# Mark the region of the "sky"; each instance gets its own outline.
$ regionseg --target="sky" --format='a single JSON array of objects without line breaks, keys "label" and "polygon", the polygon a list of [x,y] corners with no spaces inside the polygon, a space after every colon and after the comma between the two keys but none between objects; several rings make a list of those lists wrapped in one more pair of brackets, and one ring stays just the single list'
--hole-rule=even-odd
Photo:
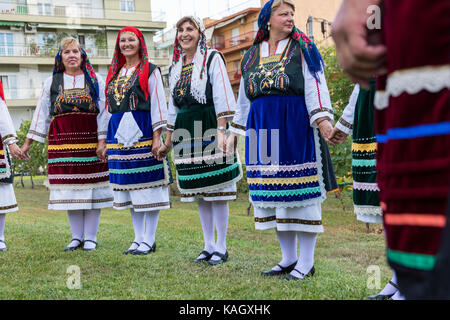
[{"label": "sky", "polygon": [[165,19],[167,23],[167,29],[171,29],[180,18],[186,15],[195,15],[203,19],[204,18],[209,17],[217,19],[250,7],[260,7],[260,0],[151,0],[152,11],[155,12],[165,12]]}]

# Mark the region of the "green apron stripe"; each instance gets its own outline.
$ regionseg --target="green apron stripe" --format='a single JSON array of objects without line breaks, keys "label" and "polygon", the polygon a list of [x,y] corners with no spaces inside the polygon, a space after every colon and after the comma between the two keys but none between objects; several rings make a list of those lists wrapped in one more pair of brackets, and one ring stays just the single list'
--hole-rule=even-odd
[{"label": "green apron stripe", "polygon": [[215,176],[232,171],[238,167],[239,163],[238,164],[237,162],[232,165],[228,167],[218,170],[204,173],[200,174],[190,175],[178,175],[178,179],[181,181],[185,181],[192,180],[200,179],[208,177]]},{"label": "green apron stripe", "polygon": [[94,157],[76,157],[60,158],[48,159],[48,163],[68,162],[93,162],[98,161],[98,157],[96,156]]},{"label": "green apron stripe", "polygon": [[436,260],[435,256],[429,255],[409,253],[398,251],[391,250],[387,250],[387,256],[390,261],[403,266],[415,269],[425,270],[428,271],[433,269],[435,264]]},{"label": "green apron stripe", "polygon": [[375,167],[376,165],[376,159],[353,159],[352,161],[352,165],[355,167]]},{"label": "green apron stripe", "polygon": [[285,196],[295,196],[307,194],[312,193],[320,193],[321,191],[320,187],[316,187],[312,188],[308,188],[293,190],[280,190],[276,191],[270,190],[250,190],[250,195],[253,196],[261,196],[268,197],[272,196],[276,197]]}]

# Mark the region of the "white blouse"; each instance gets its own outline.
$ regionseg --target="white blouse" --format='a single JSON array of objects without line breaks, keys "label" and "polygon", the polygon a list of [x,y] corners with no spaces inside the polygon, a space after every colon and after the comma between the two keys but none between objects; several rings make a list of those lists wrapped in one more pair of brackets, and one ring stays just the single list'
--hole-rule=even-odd
[{"label": "white blouse", "polygon": [[357,102],[360,90],[360,85],[356,84],[352,93],[350,97],[348,105],[345,108],[341,117],[337,123],[336,128],[348,135],[352,134],[354,121],[354,117],[355,109]]},{"label": "white blouse", "polygon": [[[332,123],[334,119],[330,97],[324,73],[323,71],[318,74],[320,82],[313,77],[309,71],[309,70],[306,62],[302,55],[302,71],[305,82],[305,100],[307,109],[310,116],[310,125],[315,128],[317,127],[315,120],[322,117],[328,117]],[[245,86],[243,77],[241,77],[239,92],[237,103],[237,110],[232,122],[235,126],[230,126],[230,131],[237,133],[235,134],[245,135],[245,130],[240,129],[239,127],[245,127],[246,125],[251,103],[245,93]],[[279,41],[275,54],[282,54],[289,42],[289,38]],[[261,57],[264,58],[269,56],[269,44],[266,40],[261,43]]]},{"label": "white blouse", "polygon": [[19,142],[18,141],[15,129],[13,123],[13,122],[8,111],[5,101],[4,101],[0,97],[0,134],[2,138],[2,142],[7,145],[15,143]]},{"label": "white blouse", "polygon": [[[217,119],[225,118],[230,122],[236,111],[236,101],[234,95],[228,76],[225,64],[220,54],[216,54],[213,58],[208,72],[212,88],[215,111]],[[174,103],[173,94],[171,91],[170,95],[168,107],[169,110],[168,119],[169,130],[173,130],[179,109]]]}]

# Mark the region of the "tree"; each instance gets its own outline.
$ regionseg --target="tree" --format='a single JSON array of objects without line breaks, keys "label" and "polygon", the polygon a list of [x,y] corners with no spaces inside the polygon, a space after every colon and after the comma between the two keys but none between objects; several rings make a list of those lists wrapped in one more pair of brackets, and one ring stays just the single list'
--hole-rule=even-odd
[{"label": "tree", "polygon": [[[29,150],[30,160],[26,161],[14,160],[13,168],[14,174],[21,174],[21,184],[24,188],[23,177],[24,175],[29,174],[32,186],[32,189],[34,189],[33,177],[42,173],[46,173],[48,170],[47,160],[48,156],[47,150],[48,148],[48,139],[45,144],[41,143],[34,143]],[[23,121],[20,126],[20,128],[17,132],[18,138],[19,140],[18,145],[23,145],[30,127],[31,123],[30,121]]]}]

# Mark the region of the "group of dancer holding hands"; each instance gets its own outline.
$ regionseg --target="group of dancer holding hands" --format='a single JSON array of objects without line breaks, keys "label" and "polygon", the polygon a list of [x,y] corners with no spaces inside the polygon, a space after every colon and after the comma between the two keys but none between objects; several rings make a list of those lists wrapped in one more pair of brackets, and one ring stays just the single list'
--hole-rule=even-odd
[{"label": "group of dancer holding hands", "polygon": [[[178,21],[172,64],[169,75],[170,94],[167,102],[160,69],[150,62],[143,34],[136,27],[126,27],[119,32],[111,65],[105,82],[94,70],[85,52],[75,38],[64,38],[55,59],[53,75],[46,80],[25,142],[21,148],[16,145],[18,141],[2,93],[0,103],[0,180],[0,250],[7,250],[4,236],[5,214],[18,210],[12,185],[11,161],[8,155],[20,160],[28,160],[28,151],[34,141],[43,143],[48,136],[48,176],[45,184],[50,189],[49,210],[67,210],[72,238],[65,250],[96,250],[101,209],[112,207],[117,210],[130,209],[135,236],[125,254],[145,255],[157,250],[155,237],[160,211],[170,208],[169,186],[175,179],[183,202],[197,201],[205,245],[194,261],[215,265],[225,262],[229,257],[226,241],[229,211],[228,201],[236,199],[236,183],[244,177],[236,146],[240,136],[245,136],[245,157],[249,197],[254,209],[255,229],[260,230],[275,229],[283,259],[274,267],[261,273],[265,276],[284,275],[285,280],[300,280],[315,274],[314,255],[317,235],[323,232],[321,203],[325,200],[327,191],[335,190],[337,185],[327,144],[343,143],[347,135],[353,133],[353,163],[355,212],[359,220],[369,223],[382,223],[382,211],[379,203],[376,170],[376,141],[373,110],[375,85],[373,80],[369,90],[360,89],[357,84],[343,116],[333,129],[334,117],[324,72],[324,62],[314,43],[294,25],[295,3],[290,0],[271,0],[262,8],[258,21],[259,30],[253,45],[245,54],[241,63],[242,75],[237,102],[231,88],[224,59],[220,52],[208,47],[202,20],[188,15]],[[168,155],[172,149],[177,178],[172,178]],[[394,276],[391,289],[376,298],[392,297],[397,290]]]}]

